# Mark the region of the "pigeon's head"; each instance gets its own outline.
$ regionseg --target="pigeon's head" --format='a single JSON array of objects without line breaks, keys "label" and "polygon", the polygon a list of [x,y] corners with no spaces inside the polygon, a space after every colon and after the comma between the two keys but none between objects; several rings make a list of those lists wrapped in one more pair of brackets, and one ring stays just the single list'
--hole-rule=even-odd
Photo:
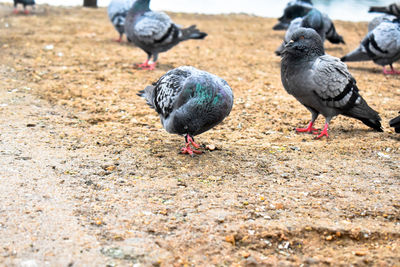
[{"label": "pigeon's head", "polygon": [[132,9],[136,11],[147,11],[149,10],[150,0],[136,0],[133,4]]},{"label": "pigeon's head", "polygon": [[287,43],[283,52],[283,55],[288,54],[294,57],[302,58],[307,57],[314,57],[324,55],[325,53],[322,40],[318,33],[314,29],[308,28],[303,28],[301,27],[294,32],[291,37],[291,40]]}]

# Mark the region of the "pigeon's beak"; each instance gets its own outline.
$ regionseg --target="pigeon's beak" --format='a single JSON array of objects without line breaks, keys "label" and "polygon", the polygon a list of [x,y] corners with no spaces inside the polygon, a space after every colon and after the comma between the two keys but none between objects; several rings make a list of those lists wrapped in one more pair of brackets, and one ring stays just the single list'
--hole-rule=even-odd
[{"label": "pigeon's beak", "polygon": [[285,45],[285,47],[289,47],[293,45],[292,44],[295,42],[292,40],[291,40]]}]

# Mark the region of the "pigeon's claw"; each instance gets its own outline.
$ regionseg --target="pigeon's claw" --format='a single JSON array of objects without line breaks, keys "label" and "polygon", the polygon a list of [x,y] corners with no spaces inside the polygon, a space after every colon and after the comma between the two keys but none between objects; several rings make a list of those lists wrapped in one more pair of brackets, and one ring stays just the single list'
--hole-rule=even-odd
[{"label": "pigeon's claw", "polygon": [[14,14],[18,14],[19,13],[18,9],[14,9],[13,12]]},{"label": "pigeon's claw", "polygon": [[199,149],[200,148],[200,144],[199,146],[198,144],[194,142],[193,138],[189,135],[187,135],[186,140],[187,138],[187,143],[189,143],[195,147],[195,148]]},{"label": "pigeon's claw", "polygon": [[391,68],[392,69],[388,70],[384,67],[383,68],[383,74],[388,75],[399,75],[400,73],[400,71],[397,70],[392,67],[394,66],[390,66]]},{"label": "pigeon's claw", "polygon": [[24,14],[28,15],[30,13],[29,10],[25,9],[24,12]]},{"label": "pigeon's claw", "polygon": [[307,128],[296,128],[296,132],[303,133],[301,132],[310,133],[318,132],[319,130],[312,127],[313,126],[313,122],[310,122]]},{"label": "pigeon's claw", "polygon": [[312,134],[318,135],[314,138],[317,139],[321,139],[323,136],[327,136],[325,137],[329,138],[328,131],[328,126],[330,125],[326,124],[325,125],[325,126],[323,130],[322,129],[321,133],[320,133],[317,132]]},{"label": "pigeon's claw", "polygon": [[188,154],[192,156],[195,154],[193,153],[198,154],[202,154],[202,151],[195,150],[190,147],[190,143],[187,143],[185,147],[181,148],[181,153],[184,154]]},{"label": "pigeon's claw", "polygon": [[145,62],[136,66],[137,68],[145,70],[154,70],[156,66],[157,63],[155,62],[151,64],[148,64],[148,61]]}]

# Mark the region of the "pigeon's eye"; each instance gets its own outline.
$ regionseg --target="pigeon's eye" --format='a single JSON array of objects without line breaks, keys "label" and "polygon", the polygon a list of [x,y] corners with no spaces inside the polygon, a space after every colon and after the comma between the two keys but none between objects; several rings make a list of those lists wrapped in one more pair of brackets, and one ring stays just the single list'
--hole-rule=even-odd
[{"label": "pigeon's eye", "polygon": [[302,40],[306,38],[304,36],[300,36],[299,39]]}]

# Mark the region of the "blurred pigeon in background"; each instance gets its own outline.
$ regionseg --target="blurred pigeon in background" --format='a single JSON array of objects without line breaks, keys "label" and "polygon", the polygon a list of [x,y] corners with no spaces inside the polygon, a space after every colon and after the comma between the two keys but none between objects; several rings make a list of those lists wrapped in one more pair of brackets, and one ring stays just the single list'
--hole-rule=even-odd
[{"label": "blurred pigeon in background", "polygon": [[24,13],[27,14],[29,14],[29,9],[28,11],[27,6],[32,5],[30,6],[34,6],[35,4],[35,0],[14,0],[14,9],[13,13],[16,14],[18,14],[19,13],[18,8],[18,4],[22,4],[24,9]]},{"label": "blurred pigeon in background", "polygon": [[325,38],[332,43],[336,44],[340,43],[344,43],[342,36],[338,35],[336,31],[335,27],[331,19],[326,14],[322,14],[321,12],[314,8],[308,14],[301,18],[297,18],[292,20],[287,31],[286,32],[283,43],[278,48],[275,52],[277,55],[281,55],[282,51],[283,51],[285,46],[290,40],[292,35],[298,28],[303,27],[308,28],[312,28],[317,31],[324,43]]},{"label": "blurred pigeon in background", "polygon": [[371,6],[369,10],[369,12],[374,12],[385,13],[391,15],[393,15],[399,17],[400,15],[400,2],[396,2],[398,3],[393,3],[388,6]]},{"label": "blurred pigeon in background", "polygon": [[[125,23],[125,32],[129,41],[135,44],[147,53],[148,57],[146,61],[142,64],[138,65],[139,68],[153,70],[156,65],[159,53],[164,52],[170,49],[174,46],[183,41],[191,39],[201,39],[206,38],[207,34],[198,30],[195,25],[182,29],[178,25],[174,24],[168,15],[162,12],[154,12],[149,9],[150,0],[137,0],[129,11]],[[151,57],[153,57],[153,63],[149,64]]]},{"label": "blurred pigeon in background", "polygon": [[194,142],[193,137],[206,131],[212,128],[221,122],[230,113],[233,103],[233,93],[226,81],[208,72],[202,71],[190,66],[183,66],[167,72],[157,82],[150,86],[139,92],[139,95],[145,98],[150,106],[155,109],[160,116],[163,127],[170,133],[184,135],[186,143],[185,147],[180,150],[185,154],[202,153],[199,151],[193,150],[190,145],[199,148],[200,146]]},{"label": "blurred pigeon in background", "polygon": [[[291,40],[286,46],[282,54],[281,69],[281,77],[283,85],[287,92],[292,95],[311,112],[312,118],[307,128],[299,128],[295,130],[298,132],[304,132],[318,134],[317,138],[328,137],[328,130],[329,124],[332,118],[340,114],[357,119],[372,128],[378,131],[382,131],[379,114],[369,107],[364,99],[360,96],[355,80],[349,72],[345,64],[337,58],[325,54],[322,40],[318,33],[314,30],[309,28],[301,28],[293,33]],[[320,113],[325,117],[325,127],[320,133],[312,126]]]},{"label": "blurred pigeon in background", "polygon": [[289,26],[291,21],[296,18],[305,16],[313,7],[312,1],[310,0],[293,0],[288,3],[284,10],[284,14],[278,19],[279,21],[273,28],[273,30],[284,30],[288,29]]},{"label": "blurred pigeon in background", "polygon": [[[392,63],[400,59],[400,24],[396,21],[392,22],[388,21],[383,21],[370,32],[366,36],[361,42],[358,48],[341,58],[342,61],[367,61],[371,60],[377,64],[383,66],[383,74],[400,74],[400,72],[394,69]],[[385,65],[390,65],[391,70],[386,70]]]},{"label": "blurred pigeon in background", "polygon": [[129,9],[132,7],[133,3],[136,0],[113,0],[109,3],[108,7],[107,12],[108,10],[108,16],[111,22],[119,34],[119,38],[115,41],[120,42],[121,42],[125,30],[124,29],[125,19]]}]

